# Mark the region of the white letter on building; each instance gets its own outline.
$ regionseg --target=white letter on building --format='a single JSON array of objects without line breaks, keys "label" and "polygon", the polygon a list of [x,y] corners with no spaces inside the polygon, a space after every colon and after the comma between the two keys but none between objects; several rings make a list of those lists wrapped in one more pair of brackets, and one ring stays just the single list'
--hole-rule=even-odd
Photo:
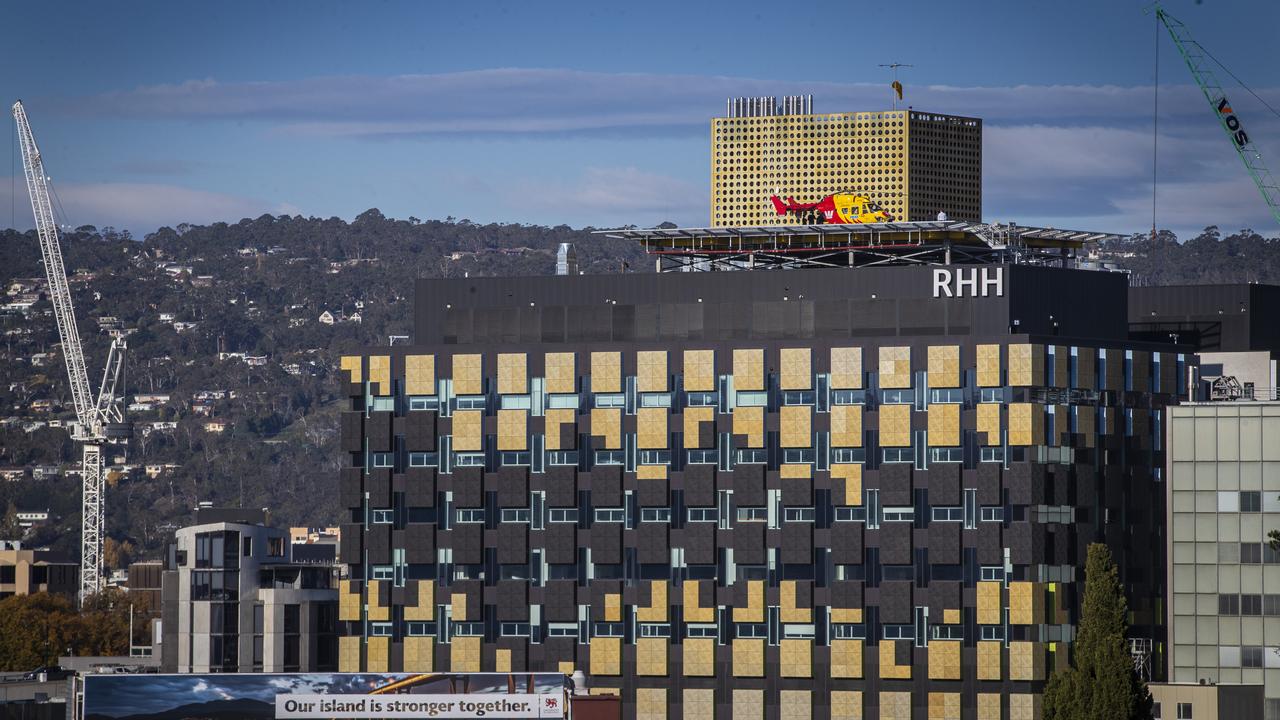
[{"label": "white letter on building", "polygon": [[950,286],[951,278],[951,270],[940,269],[934,269],[933,276],[933,290],[932,294],[934,298],[943,297],[953,297]]},{"label": "white letter on building", "polygon": [[999,297],[1003,297],[1003,267],[994,267],[994,276],[989,275],[989,267],[982,267],[981,272],[982,297],[988,297],[988,289],[994,287],[994,296]]},{"label": "white letter on building", "polygon": [[978,293],[978,276],[977,269],[969,269],[967,279],[965,269],[959,269],[956,274],[957,279],[956,284],[956,297],[965,297],[965,288],[968,287],[970,297],[976,297]]}]

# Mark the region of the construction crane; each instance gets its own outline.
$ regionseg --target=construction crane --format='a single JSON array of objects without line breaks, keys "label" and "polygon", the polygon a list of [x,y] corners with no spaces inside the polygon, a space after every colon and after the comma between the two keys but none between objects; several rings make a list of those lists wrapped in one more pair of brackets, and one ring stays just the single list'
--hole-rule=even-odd
[{"label": "construction crane", "polygon": [[1264,162],[1260,153],[1249,137],[1210,66],[1210,61],[1217,62],[1213,56],[1192,38],[1186,26],[1157,6],[1155,15],[1165,26],[1198,85],[1262,195],[1273,217],[1280,223],[1280,189]]},{"label": "construction crane", "polygon": [[120,399],[116,394],[123,368],[126,343],[123,334],[116,334],[110,346],[105,369],[96,396],[92,392],[61,251],[47,176],[22,103],[18,101],[12,106],[23,163],[53,309],[69,379],[76,417],[70,428],[71,438],[82,445],[82,498],[80,586],[80,601],[101,589],[102,578],[104,527],[104,468],[103,449],[107,444],[126,442],[131,433],[131,425],[125,422]]}]

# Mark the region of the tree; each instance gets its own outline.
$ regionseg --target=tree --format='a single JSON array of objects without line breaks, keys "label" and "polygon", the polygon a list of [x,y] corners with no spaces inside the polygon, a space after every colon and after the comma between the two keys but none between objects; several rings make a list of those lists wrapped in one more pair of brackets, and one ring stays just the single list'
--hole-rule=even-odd
[{"label": "tree", "polygon": [[1088,549],[1083,607],[1072,654],[1072,666],[1052,676],[1045,690],[1044,720],[1105,720],[1122,719],[1139,720],[1151,718],[1152,700],[1145,683],[1137,674],[1126,645],[1127,609],[1116,567],[1109,549],[1104,544],[1094,543]]},{"label": "tree", "polygon": [[129,598],[123,591],[111,589],[86,598],[83,609],[78,614],[72,601],[64,596],[45,593],[11,596],[0,601],[0,671],[24,671],[55,663],[60,655],[126,655],[129,650]]}]

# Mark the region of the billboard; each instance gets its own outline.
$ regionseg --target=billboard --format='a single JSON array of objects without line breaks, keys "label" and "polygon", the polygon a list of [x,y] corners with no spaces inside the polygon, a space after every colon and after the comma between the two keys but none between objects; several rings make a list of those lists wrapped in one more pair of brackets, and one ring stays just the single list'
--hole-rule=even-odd
[{"label": "billboard", "polygon": [[566,718],[565,676],[555,673],[256,673],[252,674],[189,674],[91,675],[84,678],[83,703],[80,717],[84,720],[303,720],[323,718],[438,718],[442,720],[485,718]]}]

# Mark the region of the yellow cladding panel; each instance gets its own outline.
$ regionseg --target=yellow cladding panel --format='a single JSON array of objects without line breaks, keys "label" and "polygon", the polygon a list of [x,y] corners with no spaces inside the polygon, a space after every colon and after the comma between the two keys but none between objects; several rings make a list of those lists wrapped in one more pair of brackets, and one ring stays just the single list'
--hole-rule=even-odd
[{"label": "yellow cladding panel", "polygon": [[452,593],[450,599],[452,621],[457,622],[467,622],[468,620],[466,608],[467,606],[465,593]]},{"label": "yellow cladding panel", "polygon": [[371,581],[366,584],[368,588],[367,611],[368,619],[372,621],[390,621],[390,604],[385,596],[390,592],[389,581]]},{"label": "yellow cladding panel", "polygon": [[636,475],[638,480],[666,480],[668,477],[668,465],[641,465],[637,467]]},{"label": "yellow cladding panel", "polygon": [[605,593],[605,621],[610,622],[620,622],[622,619],[622,595],[618,593]]},{"label": "yellow cladding panel", "polygon": [[452,371],[453,393],[457,395],[478,395],[483,394],[482,372],[482,356],[478,354],[455,354],[452,358]]},{"label": "yellow cladding panel", "polygon": [[961,643],[957,640],[931,640],[928,649],[928,677],[933,680],[961,680],[961,665],[960,661]]},{"label": "yellow cladding panel", "polygon": [[598,449],[621,449],[621,408],[592,408],[591,413],[591,435],[603,438],[603,446]]},{"label": "yellow cladding panel", "polygon": [[912,715],[911,704],[911,692],[891,692],[883,691],[879,693],[880,713],[880,720],[911,720]]},{"label": "yellow cladding panel", "polygon": [[525,394],[529,392],[527,372],[527,356],[523,353],[500,353],[497,358],[498,366],[498,394]]},{"label": "yellow cladding panel", "polygon": [[1003,720],[1001,697],[1000,693],[977,693],[977,717],[987,720]]},{"label": "yellow cladding panel", "polygon": [[1038,694],[1024,693],[1010,693],[1009,698],[1009,720],[1039,720],[1042,716],[1042,696]]},{"label": "yellow cladding panel", "polygon": [[512,652],[510,648],[496,648],[495,655],[494,672],[507,673],[511,672],[511,666]]},{"label": "yellow cladding panel", "polygon": [[842,678],[859,679],[863,677],[863,657],[864,641],[860,639],[836,639],[831,641],[830,660],[830,670],[832,678]]},{"label": "yellow cladding panel", "polygon": [[683,647],[683,672],[685,676],[704,677],[713,677],[715,673],[715,656],[716,642],[715,638],[686,638],[682,641]]},{"label": "yellow cladding panel", "polygon": [[454,412],[452,419],[452,447],[454,451],[463,452],[478,452],[483,450],[483,410],[459,410]]},{"label": "yellow cladding panel", "polygon": [[864,720],[863,707],[863,691],[841,690],[833,690],[831,694],[830,713],[831,720]]},{"label": "yellow cladding panel", "polygon": [[407,395],[425,395],[430,396],[436,394],[435,364],[435,355],[408,355],[405,357],[406,377],[405,390]]},{"label": "yellow cladding panel", "polygon": [[714,416],[715,408],[707,406],[705,407],[686,407],[683,411],[683,428],[684,444],[686,448],[697,448],[701,446],[698,444],[700,424],[714,422]]},{"label": "yellow cladding panel", "polygon": [[879,645],[879,655],[880,677],[884,679],[911,679],[911,664],[900,665],[896,664],[896,648],[899,643],[905,643],[909,647],[910,641],[894,640],[880,640]]},{"label": "yellow cladding panel", "polygon": [[796,599],[797,581],[791,580],[785,580],[780,583],[780,621],[784,623],[812,623],[812,608],[798,606]]},{"label": "yellow cladding panel", "polygon": [[637,384],[636,388],[638,392],[653,392],[662,393],[668,391],[667,351],[639,351],[637,355]]},{"label": "yellow cladding panel", "polygon": [[780,408],[780,443],[783,448],[807,448],[812,446],[811,407],[804,405],[795,406],[784,406]]},{"label": "yellow cladding panel", "polygon": [[1009,620],[1010,624],[1027,625],[1037,624],[1042,620],[1044,605],[1043,597],[1044,593],[1044,585],[1033,582],[1021,581],[1009,583]]},{"label": "yellow cladding panel", "polygon": [[545,353],[545,384],[547,393],[576,393],[575,354],[571,352]]},{"label": "yellow cladding panel", "polygon": [[764,407],[735,407],[733,414],[733,435],[746,437],[746,448],[759,448],[764,446]]},{"label": "yellow cladding panel", "polygon": [[339,637],[339,672],[358,672],[362,670],[360,659],[361,637],[357,636]]},{"label": "yellow cladding panel", "polygon": [[667,638],[649,638],[643,637],[636,640],[636,674],[643,676],[667,676]]},{"label": "yellow cladding panel", "polygon": [[958,446],[960,442],[960,404],[951,404],[933,403],[928,406],[928,443],[933,446]]},{"label": "yellow cladding panel", "polygon": [[1045,679],[1045,658],[1044,645],[1038,642],[1024,641],[1009,642],[1009,679],[1017,681],[1035,681]]},{"label": "yellow cladding panel", "polygon": [[1034,403],[1009,403],[1008,408],[1008,444],[1012,446],[1021,446],[1040,445],[1044,443],[1044,406]]},{"label": "yellow cladding panel", "polygon": [[830,438],[832,447],[862,447],[862,417],[863,407],[859,405],[837,405],[830,408],[830,421],[831,427]]},{"label": "yellow cladding panel", "polygon": [[572,449],[560,447],[560,429],[564,424],[573,425],[576,420],[576,411],[571,408],[546,409],[544,422],[545,434],[545,449],[550,450],[561,450]]},{"label": "yellow cladding panel", "polygon": [[830,385],[832,389],[861,389],[863,385],[862,348],[852,347],[832,348],[830,352]]},{"label": "yellow cladding panel", "polygon": [[1002,680],[1002,643],[998,641],[978,641],[977,646],[977,680]]},{"label": "yellow cladding panel", "polygon": [[957,692],[929,692],[928,697],[928,720],[961,720],[961,695]]},{"label": "yellow cladding panel", "polygon": [[417,604],[404,606],[404,620],[409,621],[430,621],[434,619],[435,609],[434,599],[435,582],[431,580],[414,580],[417,590]]},{"label": "yellow cladding panel", "polygon": [[879,348],[879,371],[880,387],[885,388],[911,388],[910,346],[887,346]]},{"label": "yellow cladding panel", "polygon": [[764,353],[762,349],[734,349],[733,354],[734,388],[739,391],[761,391],[766,389],[764,379]]},{"label": "yellow cladding panel", "polygon": [[807,690],[781,690],[779,707],[780,713],[780,720],[812,720],[813,716],[812,707],[812,691]]},{"label": "yellow cladding panel", "polygon": [[716,390],[716,375],[714,365],[714,350],[685,350],[683,354],[684,376],[684,387],[686,391],[701,392],[710,392]]},{"label": "yellow cladding panel", "polygon": [[863,622],[863,608],[831,608],[831,622],[842,624],[859,624]]},{"label": "yellow cladding panel", "polygon": [[961,623],[961,611],[958,609],[944,609],[943,614],[943,624],[952,625]]},{"label": "yellow cladding panel", "polygon": [[408,636],[403,639],[403,671],[408,672],[432,672],[434,668],[434,638],[429,636]]},{"label": "yellow cladding panel", "polygon": [[782,464],[780,467],[780,478],[783,479],[807,480],[812,478],[812,472],[813,466],[808,464]]},{"label": "yellow cladding panel", "polygon": [[733,622],[742,623],[765,623],[765,580],[748,580],[747,587],[748,603],[746,607],[733,607]]},{"label": "yellow cladding panel", "polygon": [[977,384],[981,387],[998,387],[1002,385],[1001,378],[1001,346],[997,344],[982,344],[976,346],[977,371],[976,376]]},{"label": "yellow cladding panel", "polygon": [[733,677],[764,677],[765,638],[736,638],[732,641]]},{"label": "yellow cladding panel", "polygon": [[651,600],[649,606],[636,608],[636,618],[638,622],[647,622],[660,623],[668,621],[668,587],[669,581],[665,580],[649,580]]},{"label": "yellow cladding panel", "polygon": [[732,720],[764,720],[764,690],[758,689],[748,689],[734,688],[732,692],[732,709],[731,716]]},{"label": "yellow cladding panel", "polygon": [[943,346],[928,346],[928,383],[930,387],[945,388],[960,387],[960,349],[958,345],[947,345]]},{"label": "yellow cladding panel", "polygon": [[389,659],[390,637],[371,637],[367,639],[366,652],[366,671],[371,672],[389,672]]},{"label": "yellow cladding panel", "polygon": [[575,669],[574,663],[571,661],[559,661],[557,668],[557,672],[568,675],[572,675]]},{"label": "yellow cladding panel", "polygon": [[684,720],[714,720],[715,714],[715,707],[714,688],[684,688],[683,693],[683,704],[682,713]]},{"label": "yellow cladding panel", "polygon": [[655,407],[653,408],[639,408],[637,412],[637,447],[641,449],[665,449],[668,445],[668,409],[663,407]]},{"label": "yellow cladding panel", "polygon": [[714,607],[700,607],[699,602],[699,590],[701,582],[712,582],[708,580],[684,580],[683,585],[683,614],[686,622],[703,623],[712,623],[716,620]]},{"label": "yellow cladding panel", "polygon": [[880,445],[884,447],[911,447],[911,418],[912,406],[905,404],[896,404],[894,405],[881,405],[879,409]]},{"label": "yellow cladding panel", "polygon": [[349,383],[363,383],[362,356],[342,356],[340,362],[340,369],[347,374]]},{"label": "yellow cladding panel", "polygon": [[503,451],[522,451],[527,449],[527,411],[523,409],[509,409],[505,410],[498,410],[498,450]]},{"label": "yellow cladding panel", "polygon": [[635,720],[667,720],[667,690],[663,688],[636,688],[636,711]]},{"label": "yellow cladding panel", "polygon": [[981,625],[997,625],[1002,623],[1001,583],[997,581],[979,581],[977,585],[977,623]]},{"label": "yellow cladding panel", "polygon": [[621,357],[619,352],[591,352],[591,390],[595,393],[615,393],[622,392],[621,369]]},{"label": "yellow cladding panel", "polygon": [[597,637],[590,640],[590,675],[607,675],[616,676],[621,674],[622,637]]},{"label": "yellow cladding panel", "polygon": [[860,506],[862,499],[862,472],[863,466],[859,464],[832,464],[830,468],[830,474],[835,492],[834,499],[836,504],[844,506]]},{"label": "yellow cladding panel", "polygon": [[455,672],[481,672],[481,643],[483,638],[479,636],[454,636],[450,644],[450,671]]},{"label": "yellow cladding panel", "polygon": [[979,403],[976,407],[976,428],[979,435],[979,444],[987,446],[997,446],[1001,444],[1001,403]]},{"label": "yellow cladding panel", "polygon": [[389,356],[370,356],[368,359],[370,388],[371,394],[383,396],[392,394],[391,371],[391,361]]},{"label": "yellow cladding panel", "polygon": [[807,390],[812,387],[811,352],[809,348],[792,348],[780,350],[780,387],[784,390]]},{"label": "yellow cladding panel", "polygon": [[340,580],[339,595],[339,608],[338,621],[359,621],[362,607],[362,600],[361,593],[352,591],[350,580]]},{"label": "yellow cladding panel", "polygon": [[1042,385],[1044,381],[1044,346],[1036,344],[1019,344],[1008,346],[1008,383],[1012,386],[1035,386]]}]

